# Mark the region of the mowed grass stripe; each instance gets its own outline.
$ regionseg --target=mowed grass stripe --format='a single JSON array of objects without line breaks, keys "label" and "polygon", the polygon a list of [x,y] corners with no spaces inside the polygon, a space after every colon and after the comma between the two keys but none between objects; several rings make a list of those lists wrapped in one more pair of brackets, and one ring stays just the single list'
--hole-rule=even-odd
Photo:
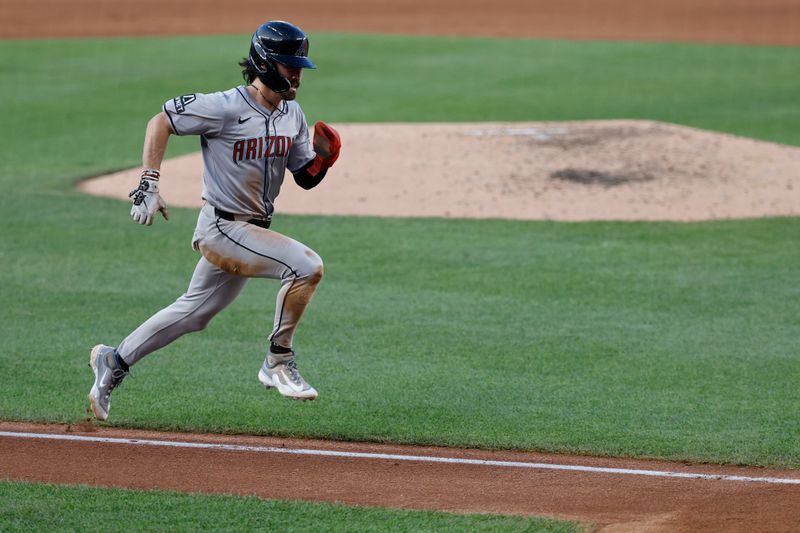
[{"label": "mowed grass stripe", "polygon": [[53,530],[94,531],[105,529],[109,522],[126,531],[276,531],[296,532],[317,531],[439,531],[448,530],[471,531],[531,531],[547,533],[563,533],[582,531],[576,523],[524,517],[508,517],[488,514],[462,515],[448,513],[405,511],[294,501],[266,501],[253,497],[218,496],[155,491],[140,491],[4,481],[0,481],[0,526],[5,531]]}]

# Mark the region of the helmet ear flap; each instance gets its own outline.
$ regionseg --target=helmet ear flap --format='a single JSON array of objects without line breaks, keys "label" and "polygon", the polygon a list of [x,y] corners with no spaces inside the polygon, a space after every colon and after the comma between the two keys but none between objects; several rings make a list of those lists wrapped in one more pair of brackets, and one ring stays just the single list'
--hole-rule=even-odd
[{"label": "helmet ear flap", "polygon": [[269,53],[264,49],[256,35],[254,34],[248,60],[257,73],[257,78],[270,89],[277,93],[282,93],[288,91],[291,87],[289,80],[281,76],[277,71],[277,65],[270,57]]},{"label": "helmet ear flap", "polygon": [[263,74],[259,73],[259,79],[269,88],[273,91],[280,94],[286,92],[291,88],[291,84],[289,80],[283,77],[278,73],[277,68],[274,62],[267,60],[267,71]]}]

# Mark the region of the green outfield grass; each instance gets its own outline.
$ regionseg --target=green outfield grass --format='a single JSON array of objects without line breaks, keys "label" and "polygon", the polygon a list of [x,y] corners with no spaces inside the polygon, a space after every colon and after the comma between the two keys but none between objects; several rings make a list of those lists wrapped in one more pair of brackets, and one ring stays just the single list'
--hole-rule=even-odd
[{"label": "green outfield grass", "polygon": [[335,504],[308,503],[296,501],[265,501],[252,497],[217,496],[91,488],[79,486],[71,487],[0,481],[0,527],[5,531],[106,531],[110,529],[132,531],[270,531],[303,532],[313,531],[362,532],[386,531],[399,532],[442,531],[533,532],[567,533],[581,531],[576,524],[534,518],[490,515],[459,515],[447,513],[406,511],[348,507]]},{"label": "green outfield grass", "polygon": [[[279,216],[274,227],[316,248],[326,262],[326,277],[295,341],[302,371],[322,395],[317,403],[291,403],[261,389],[255,380],[272,320],[277,282],[257,281],[204,332],[188,336],[141,362],[115,395],[110,423],[123,426],[556,451],[799,467],[800,284],[800,220],[790,218],[706,223],[577,223]],[[0,208],[3,214],[0,326],[0,419],[72,422],[84,419],[92,373],[86,366],[89,348],[96,342],[114,343],[185,290],[197,256],[188,248],[196,211],[173,209],[173,220],[147,229],[130,222],[124,202],[85,197],[70,189],[78,178],[138,164],[145,122],[171,96],[226,88],[238,82],[236,64],[247,36],[200,38],[0,42],[0,111],[3,115]],[[311,55],[322,68],[307,74],[300,99],[311,121],[541,120],[647,117],[800,145],[799,49],[788,48],[321,35],[313,39]],[[199,148],[197,139],[175,139],[171,156]]]}]

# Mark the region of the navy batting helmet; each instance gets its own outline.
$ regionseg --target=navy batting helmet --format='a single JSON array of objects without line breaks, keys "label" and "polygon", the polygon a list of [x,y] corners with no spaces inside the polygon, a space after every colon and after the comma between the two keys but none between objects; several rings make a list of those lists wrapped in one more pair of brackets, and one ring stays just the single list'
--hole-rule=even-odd
[{"label": "navy batting helmet", "polygon": [[280,93],[287,91],[290,87],[289,81],[279,75],[275,64],[280,63],[290,67],[303,68],[316,68],[315,64],[307,57],[309,45],[308,38],[302,30],[293,24],[283,21],[268,21],[257,28],[252,37],[248,61],[256,71],[259,78],[265,85],[275,92]]}]

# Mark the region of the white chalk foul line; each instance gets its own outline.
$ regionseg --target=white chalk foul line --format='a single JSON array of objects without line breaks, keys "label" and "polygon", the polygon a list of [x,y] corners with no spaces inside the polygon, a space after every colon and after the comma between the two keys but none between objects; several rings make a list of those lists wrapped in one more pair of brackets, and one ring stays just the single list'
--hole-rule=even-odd
[{"label": "white chalk foul line", "polygon": [[356,452],[349,452],[329,450],[301,449],[190,442],[152,440],[53,434],[0,431],[0,437],[39,439],[166,447],[208,449],[249,452],[369,459],[442,463],[550,470],[555,470],[675,478],[682,478],[778,484],[800,485],[800,479],[768,477],[758,477],[650,470],[541,463],[457,458],[447,457]]}]

